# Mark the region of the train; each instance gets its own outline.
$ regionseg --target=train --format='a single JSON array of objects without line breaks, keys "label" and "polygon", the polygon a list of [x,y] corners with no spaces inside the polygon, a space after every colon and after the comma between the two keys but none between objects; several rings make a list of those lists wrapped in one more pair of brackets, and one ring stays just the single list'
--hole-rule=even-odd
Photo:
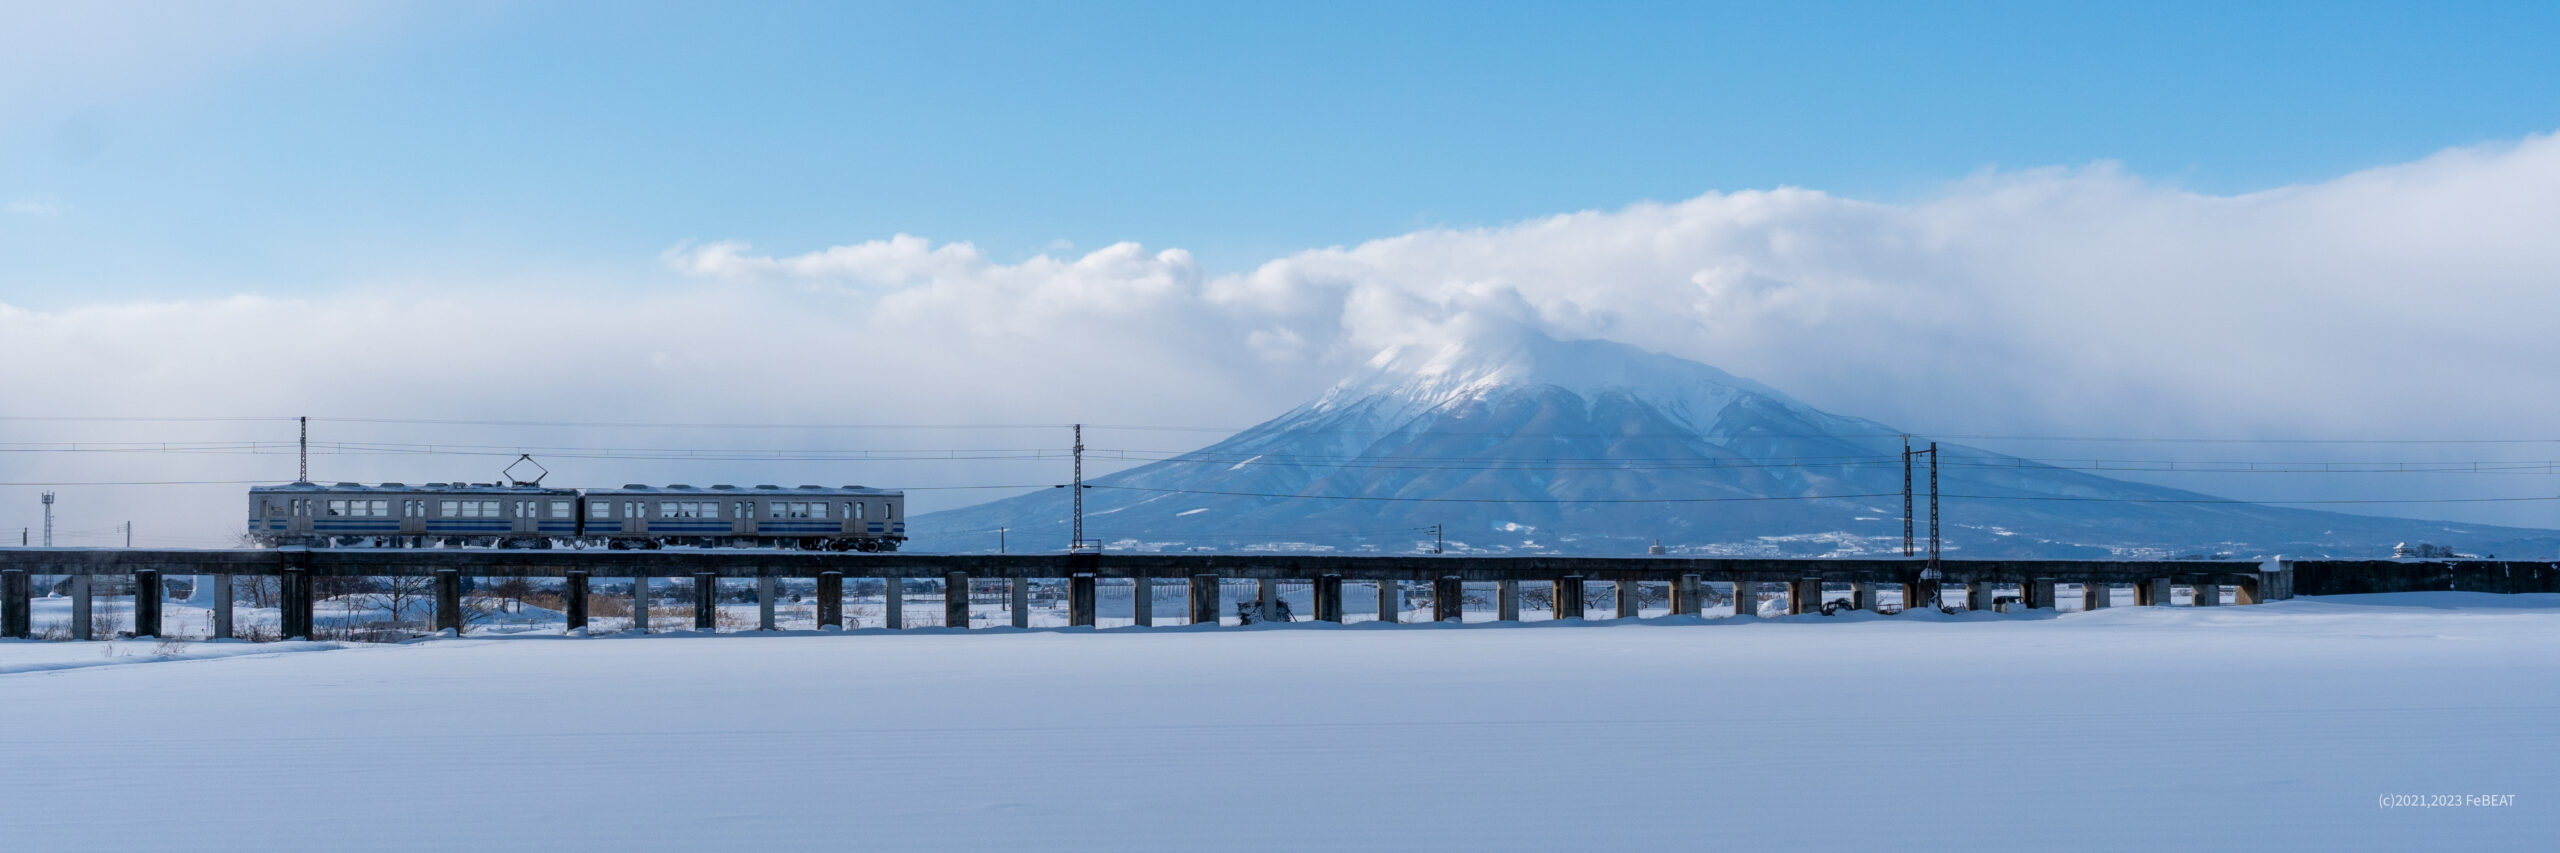
[{"label": "train", "polygon": [[249,489],[247,534],[261,546],[426,548],[444,547],[660,549],[665,547],[768,548],[821,551],[894,552],[906,538],[903,491],[855,486],[754,486],[626,485],[617,489],[548,488],[535,483],[426,483],[421,485],[297,482]]}]

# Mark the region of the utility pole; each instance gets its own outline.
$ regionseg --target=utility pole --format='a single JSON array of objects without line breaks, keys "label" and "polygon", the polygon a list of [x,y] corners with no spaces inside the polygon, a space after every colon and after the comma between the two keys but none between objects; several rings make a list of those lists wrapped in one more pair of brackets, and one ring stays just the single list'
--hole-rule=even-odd
[{"label": "utility pole", "polygon": [[132,524],[129,520],[122,525],[125,536],[125,548],[130,549],[132,546]]},{"label": "utility pole", "polygon": [[1072,548],[1081,549],[1084,544],[1083,528],[1084,510],[1082,467],[1082,456],[1084,448],[1081,438],[1081,424],[1074,424],[1073,461],[1073,515]]},{"label": "utility pole", "polygon": [[1000,526],[998,530],[999,534],[999,555],[1006,553],[1006,528]]},{"label": "utility pole", "polygon": [[298,416],[300,431],[298,442],[298,451],[299,465],[297,483],[308,483],[308,416]]},{"label": "utility pole", "polygon": [[43,546],[49,548],[53,546],[53,507],[56,497],[54,492],[47,491],[41,494],[41,500],[44,507],[43,514]]},{"label": "utility pole", "polygon": [[1905,433],[1902,437],[1903,442],[1902,457],[1904,480],[1902,492],[1904,503],[1902,516],[1904,531],[1903,551],[1906,558],[1915,556],[1914,539],[1913,469],[1912,460],[1913,452],[1910,445],[1910,436]]},{"label": "utility pole", "polygon": [[1442,524],[1436,523],[1430,528],[1434,535],[1435,543],[1432,553],[1436,555],[1444,553],[1444,528]]},{"label": "utility pole", "polygon": [[1934,606],[1939,595],[1938,586],[1943,577],[1940,564],[1940,544],[1939,455],[1937,444],[1933,440],[1925,450],[1912,450],[1907,433],[1904,438],[1903,460],[1905,477],[1904,490],[1904,553],[1906,557],[1916,557],[1913,456],[1924,454],[1929,457],[1928,488],[1929,495],[1928,562],[1909,587],[1904,605],[1906,609]]}]

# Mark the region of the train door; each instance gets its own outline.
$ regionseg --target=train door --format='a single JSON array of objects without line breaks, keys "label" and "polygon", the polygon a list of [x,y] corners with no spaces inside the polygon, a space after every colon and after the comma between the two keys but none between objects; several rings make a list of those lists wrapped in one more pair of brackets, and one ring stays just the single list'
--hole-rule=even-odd
[{"label": "train door", "polygon": [[647,502],[638,499],[623,498],[615,500],[624,533],[636,535],[647,533]]},{"label": "train door", "polygon": [[425,506],[427,502],[423,499],[410,498],[398,500],[397,506],[400,515],[399,526],[400,532],[405,535],[416,535],[425,533]]},{"label": "train door", "polygon": [[733,534],[743,536],[754,535],[758,532],[757,519],[758,501],[748,500],[731,501],[729,508],[733,515]]},{"label": "train door", "polygon": [[539,533],[538,524],[542,507],[540,501],[532,499],[509,500],[511,506],[510,515],[512,519],[511,531],[518,533]]}]

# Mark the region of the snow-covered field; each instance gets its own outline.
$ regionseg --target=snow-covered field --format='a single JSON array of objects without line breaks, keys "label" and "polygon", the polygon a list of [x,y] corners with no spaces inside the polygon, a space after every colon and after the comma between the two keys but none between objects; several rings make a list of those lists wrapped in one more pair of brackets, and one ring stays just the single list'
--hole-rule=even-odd
[{"label": "snow-covered field", "polygon": [[[2560,778],[2560,597],[2426,592],[2216,608],[2120,608],[2092,613],[1926,614],[1506,625],[1387,625],[561,638],[524,634],[395,645],[0,642],[0,850],[1522,849],[2551,849]],[[2514,795],[2509,805],[2384,809],[2384,795]]]}]

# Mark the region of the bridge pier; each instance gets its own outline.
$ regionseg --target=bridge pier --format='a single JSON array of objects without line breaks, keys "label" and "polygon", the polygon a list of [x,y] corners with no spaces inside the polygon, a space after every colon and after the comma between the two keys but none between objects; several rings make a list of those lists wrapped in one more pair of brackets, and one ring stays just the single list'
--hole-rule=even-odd
[{"label": "bridge pier", "polygon": [[1682,574],[1674,583],[1671,590],[1671,614],[1677,616],[1696,616],[1702,613],[1701,588],[1701,577],[1695,574]]},{"label": "bridge pier", "polygon": [[1732,582],[1732,616],[1756,617],[1758,613],[1758,582],[1750,580],[1738,579]]},{"label": "bridge pier", "polygon": [[1874,603],[1872,597],[1872,583],[1865,581],[1853,581],[1851,585],[1849,604],[1849,609],[1860,610],[1874,610]]},{"label": "bridge pier", "polygon": [[1567,575],[1555,580],[1551,597],[1553,601],[1553,618],[1558,620],[1569,619],[1579,620],[1585,618],[1586,608],[1585,595],[1586,591],[1585,578],[1580,575]]},{"label": "bridge pier", "polygon": [[759,631],[770,632],[777,630],[776,608],[777,588],[776,579],[769,575],[760,575],[757,579],[757,597],[759,608]]},{"label": "bridge pier", "polygon": [[1795,582],[1790,592],[1789,613],[1796,614],[1820,611],[1822,605],[1823,581],[1819,578],[1803,578]]},{"label": "bridge pier", "polygon": [[946,627],[965,629],[972,627],[969,576],[963,572],[950,572],[945,574],[945,606],[944,623]]},{"label": "bridge pier", "polygon": [[1943,585],[1941,581],[1923,579],[1915,581],[1907,581],[1902,584],[1902,610],[1907,611],[1935,607],[1943,594]]},{"label": "bridge pier", "polygon": [[279,586],[280,614],[280,636],[287,640],[311,638],[314,626],[313,589],[308,571],[300,568],[287,568],[281,572]]},{"label": "bridge pier", "polygon": [[1190,611],[1189,624],[1218,626],[1220,603],[1219,578],[1213,574],[1195,574],[1190,579],[1188,585]]},{"label": "bridge pier", "polygon": [[1317,621],[1337,623],[1343,622],[1342,576],[1336,574],[1325,574],[1314,579],[1313,602],[1313,618]]},{"label": "bridge pier", "polygon": [[2234,593],[2234,605],[2253,605],[2261,603],[2261,580],[2255,576],[2246,576],[2232,586]]},{"label": "bridge pier", "polygon": [[1088,573],[1070,575],[1068,593],[1069,621],[1070,627],[1093,627],[1096,623],[1096,576]]},{"label": "bridge pier", "polygon": [[843,606],[843,572],[828,571],[820,573],[817,578],[816,595],[817,626],[820,631],[844,629]]},{"label": "bridge pier", "polygon": [[1451,622],[1463,622],[1464,587],[1462,579],[1456,576],[1445,576],[1435,580],[1433,601],[1434,621]]},{"label": "bridge pier", "polygon": [[1008,608],[1011,626],[1017,628],[1029,628],[1029,595],[1031,579],[1017,577],[1009,582],[1009,597]]},{"label": "bridge pier", "polygon": [[2172,601],[2172,588],[2170,578],[2149,578],[2135,585],[2136,606],[2168,606]]},{"label": "bridge pier", "polygon": [[1271,621],[1277,609],[1279,598],[1279,580],[1264,577],[1257,582],[1257,621]]},{"label": "bridge pier", "polygon": [[2095,582],[2083,582],[2082,587],[2083,607],[2084,611],[2092,611],[2112,606],[2112,584]]},{"label": "bridge pier", "polygon": [[458,637],[464,628],[461,610],[461,593],[460,574],[458,570],[445,569],[434,572],[434,630],[439,631],[453,631]]},{"label": "bridge pier", "polygon": [[651,603],[650,584],[651,578],[644,576],[633,577],[631,596],[631,630],[643,634],[650,633],[650,609]]},{"label": "bridge pier", "polygon": [[75,575],[67,582],[71,596],[72,618],[71,633],[74,640],[85,641],[94,639],[93,579],[87,575]]},{"label": "bridge pier", "polygon": [[229,639],[235,637],[234,622],[234,607],[235,601],[234,578],[229,575],[209,575],[213,584],[212,636],[216,639]]},{"label": "bridge pier", "polygon": [[2056,598],[2057,580],[2050,578],[2032,578],[2022,586],[2022,596],[2024,605],[2029,609],[2059,609]]},{"label": "bridge pier", "polygon": [[1141,627],[1152,627],[1154,623],[1153,611],[1154,603],[1154,579],[1142,573],[1132,578],[1132,601],[1133,623]]},{"label": "bridge pier", "polygon": [[589,613],[590,578],[587,572],[574,570],[567,573],[564,579],[563,590],[564,614],[567,633],[583,634],[588,627]]},{"label": "bridge pier", "polygon": [[134,584],[133,637],[159,637],[162,629],[162,606],[164,594],[158,570],[135,570],[132,576]]},{"label": "bridge pier", "polygon": [[717,573],[699,572],[694,575],[694,592],[693,627],[697,632],[717,633],[716,612],[719,588],[719,579]]},{"label": "bridge pier", "polygon": [[1391,623],[1398,623],[1402,606],[1400,587],[1396,581],[1382,579],[1377,581],[1377,621]]},{"label": "bridge pier", "polygon": [[901,630],[905,629],[904,606],[904,577],[884,577],[884,601],[883,624],[886,629]]},{"label": "bridge pier", "polygon": [[0,570],[0,638],[15,639],[27,639],[31,637],[31,597],[29,573],[20,569]]},{"label": "bridge pier", "polygon": [[1516,622],[1520,621],[1520,597],[1518,580],[1506,579],[1496,581],[1497,621]]},{"label": "bridge pier", "polygon": [[1967,592],[1967,609],[1987,612],[1995,610],[1997,583],[1989,581],[1974,581],[1965,584]]},{"label": "bridge pier", "polygon": [[2192,585],[2193,595],[2192,602],[2194,606],[2221,606],[2221,585],[2213,580],[2200,580]]},{"label": "bridge pier", "polygon": [[1622,579],[1612,583],[1615,600],[1616,619],[1633,619],[1639,617],[1639,585],[1636,581]]}]

